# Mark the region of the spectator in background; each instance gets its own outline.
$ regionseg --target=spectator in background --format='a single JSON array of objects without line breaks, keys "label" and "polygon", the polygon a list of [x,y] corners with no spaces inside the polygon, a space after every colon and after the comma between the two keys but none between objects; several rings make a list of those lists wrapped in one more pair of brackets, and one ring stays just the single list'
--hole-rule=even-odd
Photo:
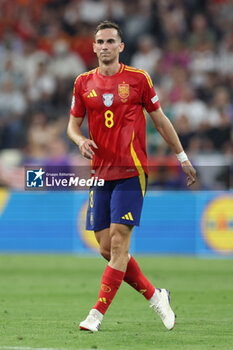
[{"label": "spectator in background", "polygon": [[73,52],[78,54],[82,59],[86,67],[91,70],[92,68],[96,66],[96,57],[93,51],[93,37],[92,32],[89,27],[89,26],[85,24],[80,27],[80,28],[77,32],[77,33],[72,39],[71,43],[71,47],[70,47]]},{"label": "spectator in background", "polygon": [[186,118],[191,130],[196,131],[203,127],[205,128],[211,126],[215,126],[219,125],[220,119],[217,110],[213,110],[210,114],[204,102],[196,98],[194,92],[190,86],[185,86],[182,91],[181,100],[176,103],[174,103],[173,110],[175,118],[175,122],[178,127],[180,121],[181,119],[183,124],[183,118]]},{"label": "spectator in background", "polygon": [[124,40],[127,44],[130,50],[135,50],[135,43],[137,42],[137,38],[142,35],[150,31],[151,23],[151,15],[150,2],[148,1],[136,0],[138,1],[130,0],[124,2],[125,17],[124,26]]},{"label": "spectator in background", "polygon": [[15,67],[12,56],[10,54],[5,56],[5,60],[3,60],[2,68],[0,65],[0,86],[1,86],[7,81],[12,81],[13,85],[18,89],[23,89],[25,86],[25,77],[19,67]]},{"label": "spectator in background", "polygon": [[209,139],[213,140],[215,148],[218,152],[228,151],[231,140],[232,126],[231,120],[231,115],[230,96],[228,90],[224,87],[220,87],[216,89],[213,98],[211,111],[210,109],[209,113],[211,114],[213,110],[218,112],[219,119],[218,124],[207,130],[206,134]]},{"label": "spectator in background", "polygon": [[73,79],[73,77],[82,73],[87,69],[81,57],[77,54],[70,52],[69,43],[65,40],[59,39],[54,43],[53,48],[53,53],[54,55],[49,67],[49,70],[52,75],[58,79]]},{"label": "spectator in background", "polygon": [[220,72],[226,76],[229,74],[232,74],[233,70],[233,31],[228,31],[224,36],[221,44],[220,45],[219,60],[219,64],[218,69],[219,67]]},{"label": "spectator in background", "polygon": [[[191,87],[187,85],[182,89],[181,96],[180,100],[173,104],[174,122],[176,128],[180,137],[181,141],[185,147],[189,148],[189,153],[193,149],[193,145],[197,146],[197,142],[193,144],[191,149],[190,143],[194,136],[196,141],[198,134],[205,136],[206,130],[215,126],[219,126],[220,118],[218,111],[213,107],[210,111],[204,102],[196,98],[194,91]],[[209,147],[209,138],[207,138],[205,144],[208,149]],[[202,148],[205,142],[202,141]],[[195,148],[195,153],[197,150]]]},{"label": "spectator in background", "polygon": [[42,110],[49,114],[51,113],[53,108],[52,103],[52,99],[56,89],[56,81],[53,75],[49,73],[47,65],[43,62],[40,62],[37,69],[34,79],[31,79],[30,83],[28,86],[28,98],[30,102],[33,109]]},{"label": "spectator in background", "polygon": [[190,55],[187,49],[179,38],[175,37],[173,37],[169,39],[164,48],[163,57],[163,67],[164,73],[169,73],[172,68],[172,67],[177,66],[181,67],[182,69],[187,71],[188,68],[190,63]]},{"label": "spectator in background", "polygon": [[228,31],[232,26],[233,16],[232,18],[233,8],[233,4],[232,0],[208,0],[206,3],[206,10],[205,15],[208,16],[209,20],[211,20],[212,28],[215,33],[223,33]]},{"label": "spectator in background", "polygon": [[16,56],[14,62],[16,66],[20,66],[27,83],[29,85],[34,81],[38,71],[38,67],[41,62],[45,64],[47,66],[48,62],[49,64],[50,57],[46,52],[38,49],[36,43],[37,42],[33,40],[29,40],[24,42],[24,50],[21,54]]},{"label": "spectator in background", "polygon": [[88,24],[94,25],[105,18],[112,18],[119,21],[123,20],[125,16],[124,7],[124,1],[120,0],[107,0],[102,1],[96,0],[81,0],[78,6],[81,20],[85,23],[90,23]]},{"label": "spectator in background", "polygon": [[188,84],[188,74],[186,70],[181,66],[179,64],[175,64],[169,68],[169,74],[166,74],[163,66],[162,70],[164,74],[161,79],[161,87],[168,92],[171,103],[173,103],[177,102],[181,100],[182,91],[185,89]]},{"label": "spectator in background", "polygon": [[213,44],[210,42],[202,40],[204,41],[200,42],[196,45],[191,53],[190,70],[192,77],[192,81],[195,86],[198,87],[204,84],[208,73],[216,72],[218,69],[218,64],[217,66],[218,59],[217,55],[214,50]]},{"label": "spectator in background", "polygon": [[16,88],[11,80],[5,80],[2,85],[0,91],[0,132],[1,136],[0,145],[3,148],[10,148],[17,147],[17,143],[18,143],[23,124],[22,123],[23,114],[26,112],[27,105],[25,97],[23,93]]},{"label": "spectator in background", "polygon": [[131,61],[131,65],[137,68],[143,69],[147,71],[151,76],[156,68],[156,65],[161,56],[161,50],[155,45],[155,41],[152,36],[147,34],[148,35],[143,35],[139,37],[138,42],[138,49],[134,55],[132,57]]},{"label": "spectator in background", "polygon": [[59,119],[54,121],[49,121],[47,115],[41,112],[40,113],[36,112],[31,116],[28,131],[28,143],[26,149],[26,153],[27,157],[25,159],[26,162],[33,163],[38,161],[41,165],[44,163],[48,155],[48,146],[56,140],[59,139],[61,134],[65,130],[63,119]]},{"label": "spectator in background", "polygon": [[190,47],[190,48],[194,48],[203,43],[203,42],[207,42],[213,45],[215,45],[216,41],[216,36],[213,30],[210,30],[207,25],[207,21],[205,16],[199,13],[195,15],[194,16],[192,20],[192,31],[190,36],[189,34],[188,43]]},{"label": "spectator in background", "polygon": [[230,93],[226,87],[220,86],[215,91],[214,96],[213,103],[215,107],[218,111],[221,116],[222,116],[221,121],[225,120],[225,124],[229,124],[231,119],[231,104],[230,106],[231,100]]},{"label": "spectator in background", "polygon": [[79,6],[79,12],[81,17],[84,22],[87,22],[93,24],[102,20],[107,16],[107,2],[103,1],[95,0],[81,0]]},{"label": "spectator in background", "polygon": [[214,72],[218,70],[217,63],[217,56],[215,48],[216,46],[216,35],[214,31],[209,29],[207,25],[207,21],[206,17],[202,14],[198,14],[193,17],[192,24],[192,31],[187,40],[187,43],[190,48],[191,52],[191,56],[190,69],[192,76],[192,80],[193,84],[197,87],[204,84],[206,78],[206,74],[210,72]]},{"label": "spectator in background", "polygon": [[[0,53],[1,62],[5,57],[5,55],[7,55],[10,51],[10,53],[14,53],[14,55],[20,54],[22,52],[23,48],[23,44],[22,40],[18,35],[13,29],[14,28],[6,27],[5,29],[3,25],[0,30],[1,30]],[[1,18],[0,20],[1,22]]]},{"label": "spectator in background", "polygon": [[159,17],[161,17],[163,37],[167,40],[170,38],[175,37],[179,38],[184,37],[184,36],[187,31],[187,27],[185,15],[185,9],[181,1],[173,1],[169,0],[165,1],[163,0],[158,0]]},{"label": "spectator in background", "polygon": [[27,105],[26,102],[25,97],[22,91],[17,90],[12,80],[5,80],[2,85],[1,87],[0,94],[0,115],[7,118],[8,115],[22,115],[26,110]]},{"label": "spectator in background", "polygon": [[70,169],[71,171],[71,161],[68,153],[67,152],[67,145],[64,140],[60,137],[54,137],[54,139],[49,140],[47,147],[47,151],[48,153],[47,158],[44,164],[48,166],[59,167],[59,171],[63,172],[62,171],[62,167],[64,167],[64,172],[69,172]]}]

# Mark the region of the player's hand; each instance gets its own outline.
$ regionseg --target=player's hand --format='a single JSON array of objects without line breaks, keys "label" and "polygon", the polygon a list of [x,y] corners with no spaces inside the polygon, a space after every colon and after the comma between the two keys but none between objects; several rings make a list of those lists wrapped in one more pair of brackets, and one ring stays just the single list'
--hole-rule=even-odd
[{"label": "player's hand", "polygon": [[187,160],[183,162],[182,161],[181,165],[184,172],[187,176],[187,185],[188,187],[195,183],[197,179],[196,175],[196,171],[193,167],[189,160]]},{"label": "player's hand", "polygon": [[80,141],[78,146],[79,146],[80,151],[83,156],[88,159],[92,159],[95,153],[94,154],[93,148],[98,149],[98,148],[95,142],[92,140],[84,138]]}]

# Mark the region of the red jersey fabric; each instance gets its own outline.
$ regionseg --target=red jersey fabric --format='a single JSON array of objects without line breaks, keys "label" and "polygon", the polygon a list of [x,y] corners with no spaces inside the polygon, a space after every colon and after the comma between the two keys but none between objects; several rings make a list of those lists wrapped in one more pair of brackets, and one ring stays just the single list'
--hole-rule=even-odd
[{"label": "red jersey fabric", "polygon": [[98,68],[78,76],[75,82],[71,110],[71,114],[75,117],[84,118],[87,111],[90,138],[95,142],[99,149],[94,150],[95,154],[92,161],[92,174],[106,180],[116,180],[140,175],[140,168],[147,172],[146,135],[146,121],[144,108],[149,113],[159,108],[160,104],[151,79],[147,72],[141,69],[138,69],[121,64],[119,72],[111,76],[104,76],[100,73]]}]

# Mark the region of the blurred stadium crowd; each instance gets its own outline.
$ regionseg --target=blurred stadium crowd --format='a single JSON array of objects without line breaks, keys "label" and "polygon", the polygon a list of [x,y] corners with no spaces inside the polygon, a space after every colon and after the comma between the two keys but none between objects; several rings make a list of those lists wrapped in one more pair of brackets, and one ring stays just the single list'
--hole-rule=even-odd
[{"label": "blurred stadium crowd", "polygon": [[[56,165],[85,164],[85,160],[81,160],[76,147],[69,142],[66,134],[73,84],[76,76],[83,72],[96,67],[97,63],[95,55],[92,50],[93,32],[98,22],[105,19],[110,19],[117,22],[123,30],[126,47],[121,57],[122,62],[148,71],[151,76],[165,113],[172,121],[188,154],[205,165],[231,164],[233,154],[233,0],[35,0],[0,0],[0,184],[16,187],[15,176],[25,164],[47,164]],[[149,119],[147,125],[147,147],[151,164],[160,164],[159,159],[167,164],[174,164],[174,160],[167,145],[155,131]],[[164,179],[164,167],[160,171]]]}]

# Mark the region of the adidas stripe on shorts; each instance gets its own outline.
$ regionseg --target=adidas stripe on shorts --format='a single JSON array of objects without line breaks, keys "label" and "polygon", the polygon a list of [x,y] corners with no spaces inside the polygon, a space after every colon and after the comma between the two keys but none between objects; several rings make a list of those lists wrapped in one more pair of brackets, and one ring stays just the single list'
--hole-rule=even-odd
[{"label": "adidas stripe on shorts", "polygon": [[138,176],[124,179],[109,181],[105,181],[104,186],[94,186],[90,188],[86,224],[86,229],[97,231],[110,227],[110,223],[116,223],[139,226],[143,202],[144,197],[147,185],[147,177],[144,172]]}]

